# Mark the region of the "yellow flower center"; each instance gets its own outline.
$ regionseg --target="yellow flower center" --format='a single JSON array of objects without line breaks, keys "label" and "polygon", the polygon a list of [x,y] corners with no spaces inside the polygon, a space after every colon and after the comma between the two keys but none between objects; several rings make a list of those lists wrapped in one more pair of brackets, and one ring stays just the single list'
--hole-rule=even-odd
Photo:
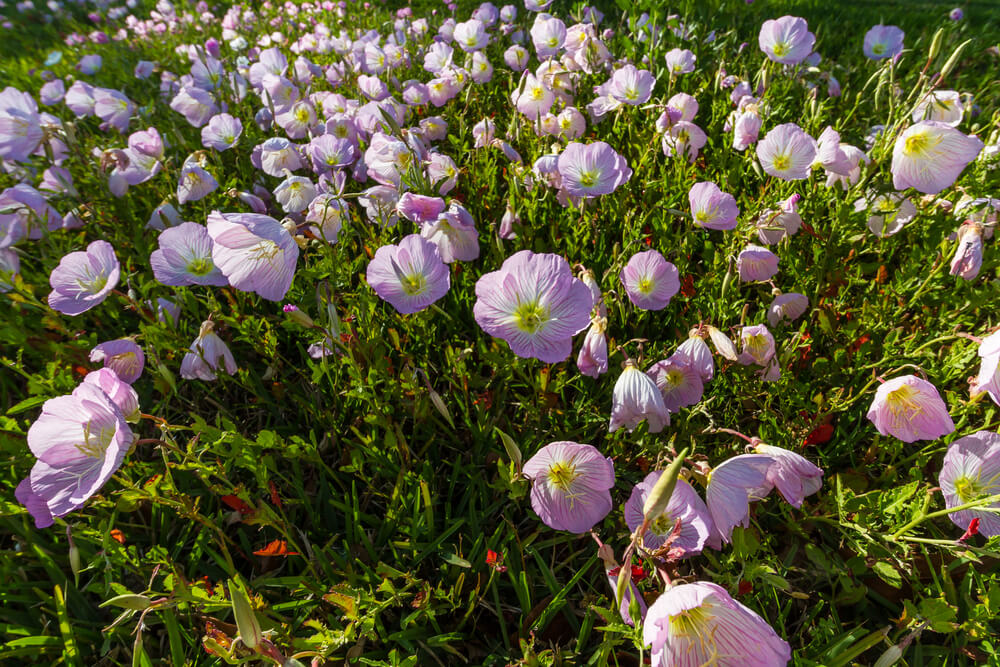
[{"label": "yellow flower center", "polygon": [[786,55],[790,50],[789,45],[784,42],[779,42],[774,45],[772,49],[775,56],[782,57]]},{"label": "yellow flower center", "polygon": [[579,181],[582,186],[587,187],[591,187],[596,184],[597,179],[597,175],[595,171],[581,171],[579,177]]},{"label": "yellow flower center", "polygon": [[983,493],[976,481],[964,475],[957,478],[954,482],[955,490],[963,504],[971,501]]},{"label": "yellow flower center", "polygon": [[211,259],[204,257],[203,257],[192,260],[187,267],[187,272],[197,276],[204,276],[211,272],[214,267],[214,265]]},{"label": "yellow flower center", "polygon": [[702,605],[669,617],[672,634],[679,637],[692,638],[696,638],[700,637],[705,629],[706,623],[711,619],[711,615],[707,609]]},{"label": "yellow flower center", "polygon": [[644,294],[649,294],[655,286],[655,282],[649,276],[644,276],[638,281],[637,286],[638,291]]},{"label": "yellow flower center", "polygon": [[935,139],[930,136],[928,132],[919,132],[910,136],[905,140],[903,153],[908,156],[915,156],[926,157],[927,152],[939,143],[940,139]]},{"label": "yellow flower center", "polygon": [[402,277],[400,281],[403,291],[410,296],[415,296],[423,293],[427,287],[427,281],[424,275],[420,273],[415,273]]},{"label": "yellow flower center", "polygon": [[553,464],[550,468],[548,474],[548,481],[550,485],[563,492],[568,492],[574,480],[581,475],[576,469],[576,467],[572,462],[560,461]]},{"label": "yellow flower center", "polygon": [[773,165],[776,170],[785,170],[789,168],[791,164],[790,156],[786,153],[787,154],[781,154],[775,157]]},{"label": "yellow flower center", "polygon": [[514,311],[513,316],[516,326],[522,331],[526,333],[533,334],[537,333],[546,323],[549,317],[548,309],[535,302],[531,302],[520,304]]}]

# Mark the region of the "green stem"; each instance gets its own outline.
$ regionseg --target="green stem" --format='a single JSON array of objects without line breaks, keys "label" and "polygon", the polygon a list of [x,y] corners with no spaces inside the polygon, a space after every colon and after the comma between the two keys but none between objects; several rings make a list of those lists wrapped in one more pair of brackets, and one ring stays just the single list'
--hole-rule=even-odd
[{"label": "green stem", "polygon": [[919,516],[908,523],[891,535],[891,539],[897,540],[904,534],[914,527],[927,520],[944,516],[960,511],[978,508],[1000,502],[1000,494],[996,494],[950,508],[929,513],[923,512]]}]

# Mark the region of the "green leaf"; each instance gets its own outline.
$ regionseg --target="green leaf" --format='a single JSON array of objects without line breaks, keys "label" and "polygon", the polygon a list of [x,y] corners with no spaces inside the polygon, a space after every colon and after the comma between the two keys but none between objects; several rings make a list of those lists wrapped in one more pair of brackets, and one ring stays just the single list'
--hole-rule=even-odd
[{"label": "green leaf", "polygon": [[892,565],[884,561],[878,561],[872,566],[872,570],[884,581],[891,586],[895,588],[901,588],[903,581],[901,575]]}]

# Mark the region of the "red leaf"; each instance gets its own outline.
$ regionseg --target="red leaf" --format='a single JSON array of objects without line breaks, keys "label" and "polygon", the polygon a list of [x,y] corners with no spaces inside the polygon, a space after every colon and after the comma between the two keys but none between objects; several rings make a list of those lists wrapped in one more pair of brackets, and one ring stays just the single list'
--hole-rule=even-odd
[{"label": "red leaf", "polygon": [[834,432],[834,426],[831,424],[821,424],[808,435],[804,441],[804,445],[817,445],[824,444],[830,441]]},{"label": "red leaf", "polygon": [[283,508],[283,503],[278,493],[277,488],[273,481],[269,481],[270,495],[272,504],[273,504],[279,508]]},{"label": "red leaf", "polygon": [[964,542],[979,533],[980,518],[976,517],[971,519],[968,527],[964,534],[958,539],[958,542]]},{"label": "red leaf", "polygon": [[287,542],[283,540],[274,540],[265,547],[264,548],[254,552],[254,555],[263,556],[286,556],[301,555],[297,552],[289,551],[287,547]]},{"label": "red leaf", "polygon": [[253,515],[253,508],[237,496],[233,495],[223,495],[220,499],[223,503],[232,509],[246,515]]}]

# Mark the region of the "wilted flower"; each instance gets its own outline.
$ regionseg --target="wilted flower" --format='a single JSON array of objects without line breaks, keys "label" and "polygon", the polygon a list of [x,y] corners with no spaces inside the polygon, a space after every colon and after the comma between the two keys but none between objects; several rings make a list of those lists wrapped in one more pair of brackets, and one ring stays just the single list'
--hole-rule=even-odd
[{"label": "wilted flower", "polygon": [[131,384],[140,377],[144,367],[144,354],[141,347],[131,339],[125,338],[102,343],[93,348],[90,353],[90,361],[96,363],[103,363],[104,367],[111,369],[122,381]]},{"label": "wilted flower", "polygon": [[624,426],[631,432],[645,419],[650,433],[657,433],[670,423],[670,415],[665,405],[661,394],[652,378],[638,369],[633,361],[628,360],[614,387],[612,411],[608,431],[613,432]]},{"label": "wilted flower", "polygon": [[507,341],[514,353],[518,356],[536,358],[548,364],[565,360],[572,352],[572,336],[587,328],[594,299],[585,284],[573,276],[570,266],[562,256],[551,254],[536,254],[528,250],[521,250],[505,260],[500,270],[485,274],[477,281],[475,289],[477,300],[474,306],[474,317],[482,329],[487,333]]},{"label": "wilted flower", "polygon": [[217,377],[216,373],[221,363],[228,374],[233,375],[237,369],[235,361],[231,352],[225,342],[214,333],[214,324],[210,319],[202,323],[198,336],[191,345],[190,350],[183,358],[180,370],[181,377],[185,379],[199,379],[207,381],[214,381]]},{"label": "wilted flower", "polygon": [[545,524],[551,528],[576,533],[583,533],[591,529],[606,516],[612,508],[610,489],[614,486],[614,467],[610,458],[605,458],[594,446],[565,441],[558,441],[545,446],[524,464],[523,474],[532,480],[531,502],[534,510]]},{"label": "wilted flower", "polygon": [[647,310],[660,310],[666,307],[671,299],[680,289],[679,273],[676,267],[655,250],[649,250],[634,254],[620,273],[620,279],[625,288],[631,302],[638,307]]},{"label": "wilted flower", "polygon": [[289,289],[294,276],[299,249],[292,236],[278,221],[266,215],[245,213],[222,213],[214,211],[208,216],[207,225],[208,233],[213,242],[212,260],[233,287],[243,291],[255,292],[264,298],[273,301],[281,301]]},{"label": "wilted flower", "polygon": [[605,142],[597,142],[586,145],[572,141],[558,157],[558,170],[562,178],[562,188],[575,197],[592,197],[609,194],[630,179],[632,172],[624,158]]},{"label": "wilted flower", "polygon": [[644,642],[652,647],[652,667],[678,667],[682,665],[717,665],[721,667],[784,667],[791,658],[791,649],[760,616],[734,599],[720,586],[707,582],[695,582],[669,587],[647,611],[643,629]]},{"label": "wilted flower", "polygon": [[891,435],[904,442],[913,442],[919,440],[934,440],[955,431],[955,427],[944,402],[934,385],[927,381],[913,375],[906,375],[887,381],[879,386],[872,404],[867,414],[868,418],[882,435]]},{"label": "wilted flower", "polygon": [[731,230],[736,228],[739,209],[733,196],[720,190],[716,184],[711,182],[700,182],[692,186],[688,195],[695,226],[724,231]]},{"label": "wilted flower", "polygon": [[[950,444],[944,458],[939,476],[939,483],[946,505],[949,509],[1000,493],[1000,434],[989,431],[980,431],[956,440]],[[949,513],[948,518],[964,531],[974,519],[979,519],[979,532],[987,537],[1000,536],[1000,518],[995,511],[1000,501],[978,508]]]},{"label": "wilted flower", "polygon": [[415,233],[403,238],[398,245],[387,245],[379,248],[367,268],[366,280],[376,293],[403,314],[409,314],[422,310],[445,295],[450,287],[450,275],[447,267],[441,259],[437,246]]},{"label": "wilted flower", "polygon": [[120,266],[112,246],[105,241],[94,241],[88,245],[86,251],[71,252],[63,257],[58,266],[51,272],[49,282],[53,289],[48,296],[48,305],[60,313],[72,316],[78,315],[101,303],[116,286],[120,275]]},{"label": "wilted flower", "polygon": [[772,61],[788,65],[794,65],[803,61],[812,53],[815,42],[815,37],[808,29],[807,22],[802,18],[790,16],[784,16],[775,20],[768,20],[763,23],[759,35],[759,47],[767,56]]},{"label": "wilted flower", "polygon": [[953,184],[965,167],[977,157],[984,145],[979,138],[966,135],[947,124],[935,121],[922,121],[911,126],[897,138],[894,148],[891,168],[894,188],[901,191],[911,187],[926,194],[936,194]]}]

